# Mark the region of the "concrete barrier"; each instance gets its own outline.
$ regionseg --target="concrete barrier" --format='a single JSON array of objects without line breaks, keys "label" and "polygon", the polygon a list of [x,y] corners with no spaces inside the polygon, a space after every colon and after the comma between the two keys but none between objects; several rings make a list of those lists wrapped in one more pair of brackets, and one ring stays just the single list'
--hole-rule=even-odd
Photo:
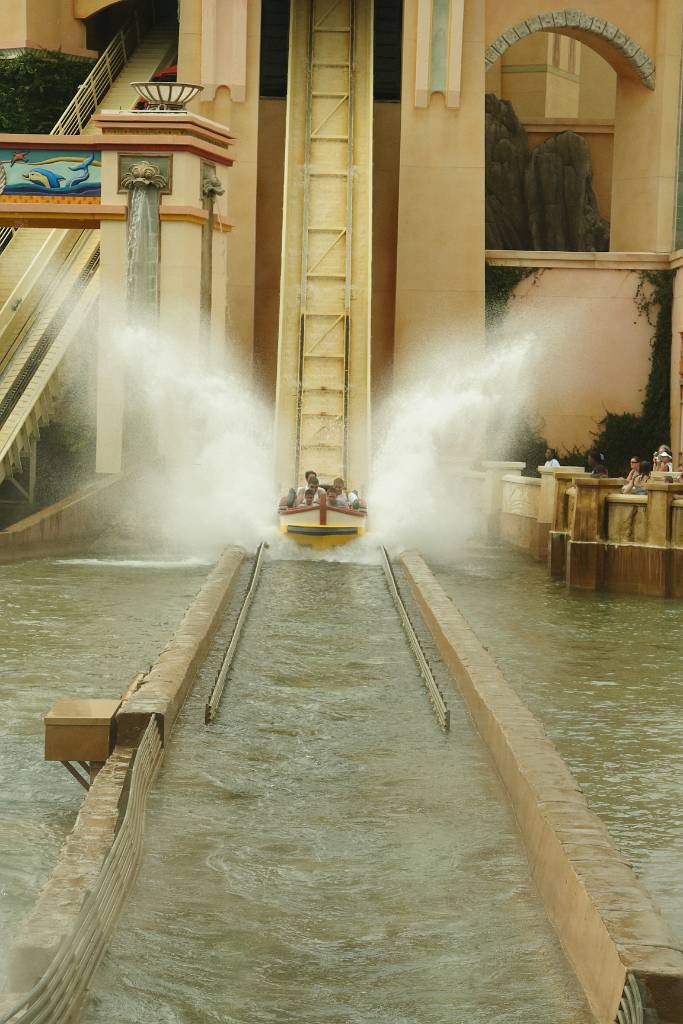
[{"label": "concrete barrier", "polygon": [[407,552],[401,559],[412,589],[441,654],[455,678],[477,728],[490,751],[512,803],[528,855],[531,872],[559,938],[599,1021],[614,1024],[627,981],[635,977],[645,1006],[657,1012],[659,1021],[669,1024],[683,1020],[683,951],[638,879],[616,849],[603,822],[590,809],[570,771],[539,723],[512,688],[417,552]]},{"label": "concrete barrier", "polygon": [[[98,881],[115,839],[121,827],[136,750],[151,716],[156,718],[161,738],[168,735],[207,651],[232,591],[244,554],[239,548],[228,548],[222,555],[188,610],[174,636],[137,688],[129,687],[117,719],[117,744],[83,800],[74,828],[66,840],[44,889],[22,927],[10,954],[9,988],[11,993],[0,1004],[2,1011],[15,1003],[18,994],[28,991],[48,968],[60,945],[75,927],[86,900]],[[123,903],[126,891],[111,893],[111,899]]]},{"label": "concrete barrier", "polygon": [[117,714],[117,741],[125,746],[135,746],[144,732],[151,716],[156,717],[164,746],[186,697],[197,669],[204,659],[234,585],[244,554],[240,548],[227,548],[210,574],[173,637],[139,687]]}]

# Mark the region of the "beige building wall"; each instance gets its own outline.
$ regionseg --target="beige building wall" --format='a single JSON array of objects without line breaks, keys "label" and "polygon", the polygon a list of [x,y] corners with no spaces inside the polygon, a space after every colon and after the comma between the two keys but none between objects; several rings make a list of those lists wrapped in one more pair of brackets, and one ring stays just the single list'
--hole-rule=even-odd
[{"label": "beige building wall", "polygon": [[580,44],[581,50],[580,90],[578,116],[582,119],[613,121],[615,117],[617,77],[616,72],[602,57],[589,47]]},{"label": "beige building wall", "polygon": [[[201,99],[193,104],[199,113],[230,128],[236,139],[234,148],[235,164],[231,171],[228,194],[228,217],[235,224],[227,242],[226,331],[226,352],[243,368],[251,367],[254,353],[254,316],[255,290],[260,54],[260,1],[251,0],[246,6],[238,0],[212,0],[203,7],[202,0],[183,0],[180,6],[178,80],[202,83],[207,87],[208,100]],[[233,37],[239,12],[247,19],[244,52],[236,55]],[[208,64],[211,69],[212,82],[205,82],[203,69]],[[211,50],[210,61],[202,51],[202,38]],[[243,83],[236,67],[244,59]],[[205,19],[211,7],[211,32]],[[220,84],[236,80],[233,86]]]},{"label": "beige building wall", "polygon": [[503,331],[510,338],[530,336],[534,339],[526,367],[523,399],[530,419],[557,449],[587,448],[591,442],[591,436],[606,411],[639,413],[649,370],[650,339],[652,330],[644,317],[638,315],[634,299],[639,280],[638,272],[621,270],[550,268],[520,283],[510,304]]},{"label": "beige building wall", "polygon": [[278,98],[261,98],[260,105],[258,147],[255,295],[254,370],[256,384],[265,399],[274,403],[276,383],[282,229],[286,116],[286,100]]},{"label": "beige building wall", "polygon": [[464,360],[481,352],[484,339],[484,63],[484,9],[479,0],[466,0],[464,7],[460,108],[447,108],[442,94],[433,94],[427,107],[419,108],[414,105],[417,47],[417,0],[406,0],[404,7],[403,66],[396,286],[395,357],[395,381],[405,381],[420,366],[423,349],[435,339],[451,338]]},{"label": "beige building wall", "polygon": [[656,36],[654,54],[657,82],[655,91],[647,90],[637,81],[622,75],[618,78],[615,124],[611,249],[615,251],[647,251],[666,252],[671,250],[674,237],[674,211],[677,181],[677,147],[680,99],[682,22],[680,0],[659,0],[657,7]]},{"label": "beige building wall", "polygon": [[373,409],[377,408],[392,385],[393,369],[396,288],[396,262],[399,198],[399,165],[401,138],[401,105],[397,103],[374,103],[373,225],[372,329],[371,356],[371,376]]},{"label": "beige building wall", "polygon": [[548,36],[542,32],[528,36],[510,48],[497,63],[500,67],[500,97],[511,102],[519,119],[544,117],[546,112],[546,101],[548,70]]},{"label": "beige building wall", "polygon": [[27,48],[43,49],[81,56],[98,56],[86,48],[86,35],[85,26],[74,13],[74,0],[6,0],[0,12],[0,49]]}]

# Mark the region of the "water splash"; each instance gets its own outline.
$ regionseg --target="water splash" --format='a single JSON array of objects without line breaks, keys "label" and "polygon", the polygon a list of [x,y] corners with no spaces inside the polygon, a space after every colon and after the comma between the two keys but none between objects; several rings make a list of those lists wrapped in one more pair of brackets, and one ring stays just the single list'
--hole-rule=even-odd
[{"label": "water splash", "polygon": [[148,486],[136,500],[145,502],[144,517],[139,507],[131,511],[136,519],[146,518],[148,526],[173,549],[209,558],[227,544],[236,544],[252,550],[260,540],[274,537],[276,496],[273,483],[271,414],[250,390],[242,368],[224,363],[219,367],[208,366],[209,356],[192,336],[175,337],[139,325],[122,330],[117,340],[120,356],[136,380],[136,399],[146,408],[148,424],[128,446],[132,459],[142,464],[149,460],[149,442],[163,454],[164,471],[150,476]]},{"label": "water splash", "polygon": [[466,476],[466,469],[496,456],[487,451],[487,436],[494,421],[499,441],[511,430],[525,402],[533,340],[531,336],[501,347],[462,367],[458,364],[458,346],[450,338],[448,344],[439,345],[423,360],[420,376],[408,386],[398,389],[381,410],[379,436],[376,440],[371,487],[368,498],[373,534],[394,553],[414,546],[433,559],[448,559],[464,547],[480,525],[480,513],[473,499],[473,485]]}]

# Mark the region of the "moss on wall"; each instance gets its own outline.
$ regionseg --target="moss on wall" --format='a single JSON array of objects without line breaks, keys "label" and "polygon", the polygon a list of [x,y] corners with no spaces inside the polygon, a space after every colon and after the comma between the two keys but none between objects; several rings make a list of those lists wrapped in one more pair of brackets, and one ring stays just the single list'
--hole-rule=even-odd
[{"label": "moss on wall", "polygon": [[640,272],[634,301],[639,314],[645,317],[652,329],[649,373],[640,413],[607,413],[599,424],[599,430],[595,435],[596,447],[604,453],[611,474],[620,475],[628,466],[630,456],[634,454],[648,460],[659,444],[670,443],[670,375],[673,287],[674,271]]},{"label": "moss on wall", "polygon": [[496,265],[486,262],[485,267],[485,317],[487,332],[491,331],[502,319],[505,314],[512,294],[519,283],[526,278],[539,273],[539,269]]},{"label": "moss on wall", "polygon": [[57,120],[76,92],[79,85],[87,77],[93,65],[92,61],[68,58],[61,54],[42,51],[28,51],[17,57],[0,60],[0,129],[5,132],[18,133],[49,133]]}]

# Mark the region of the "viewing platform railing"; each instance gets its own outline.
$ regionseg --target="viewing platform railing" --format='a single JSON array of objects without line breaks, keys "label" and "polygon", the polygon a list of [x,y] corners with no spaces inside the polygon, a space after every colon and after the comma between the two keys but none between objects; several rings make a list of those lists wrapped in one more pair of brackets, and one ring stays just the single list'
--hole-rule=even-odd
[{"label": "viewing platform railing", "polygon": [[[546,561],[551,575],[564,578],[574,588],[683,598],[683,482],[676,474],[652,473],[644,494],[623,493],[624,478],[593,477],[582,467],[538,468],[539,477],[521,476],[525,463],[485,462],[481,467],[485,479],[471,492],[480,514],[480,521],[489,537],[501,539],[532,554],[538,560]],[[481,474],[464,473],[465,480]]]}]

